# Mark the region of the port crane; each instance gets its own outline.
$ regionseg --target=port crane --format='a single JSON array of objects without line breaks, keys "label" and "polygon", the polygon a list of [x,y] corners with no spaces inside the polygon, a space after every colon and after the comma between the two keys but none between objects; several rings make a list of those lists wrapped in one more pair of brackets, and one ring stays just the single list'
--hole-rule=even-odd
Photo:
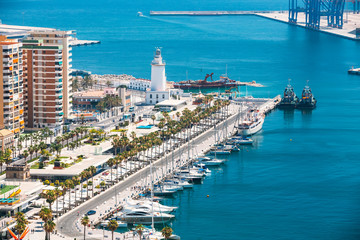
[{"label": "port crane", "polygon": [[[306,27],[314,29],[320,29],[320,19],[322,15],[327,17],[328,26],[330,27],[342,29],[343,25],[343,16],[345,5],[345,0],[294,0],[289,0],[289,14],[288,19],[289,23],[297,24],[298,12],[305,12],[305,17]],[[346,0],[347,1],[353,2],[355,7],[355,2],[360,2],[360,0]]]}]

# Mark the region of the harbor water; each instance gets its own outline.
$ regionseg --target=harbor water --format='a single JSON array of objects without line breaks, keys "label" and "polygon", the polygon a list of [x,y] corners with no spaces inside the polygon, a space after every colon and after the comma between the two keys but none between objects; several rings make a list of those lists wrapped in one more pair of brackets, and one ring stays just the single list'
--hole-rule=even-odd
[{"label": "harbor water", "polygon": [[[77,30],[79,39],[102,41],[99,45],[73,48],[73,67],[90,71],[97,74],[131,74],[137,77],[150,78],[150,63],[155,47],[163,47],[162,54],[167,63],[167,78],[171,81],[185,80],[187,71],[190,79],[199,79],[213,72],[215,79],[225,72],[226,64],[229,77],[235,80],[260,82],[265,88],[247,88],[248,94],[257,97],[273,97],[283,91],[289,77],[298,96],[308,79],[318,103],[317,108],[311,112],[276,110],[267,116],[261,133],[254,137],[255,144],[231,155],[224,166],[213,170],[202,185],[196,185],[193,190],[188,190],[165,202],[179,207],[172,225],[176,234],[185,240],[234,239],[302,239],[351,240],[360,239],[360,93],[360,77],[348,75],[347,70],[352,66],[360,66],[360,43],[321,33],[253,16],[190,17],[186,16],[148,17],[149,10],[286,10],[288,2],[283,0],[263,1],[228,0],[224,1],[145,1],[87,0],[71,1],[18,0],[0,2],[0,17],[3,23],[21,25],[52,27]],[[144,17],[137,17],[138,10],[144,13]]]}]

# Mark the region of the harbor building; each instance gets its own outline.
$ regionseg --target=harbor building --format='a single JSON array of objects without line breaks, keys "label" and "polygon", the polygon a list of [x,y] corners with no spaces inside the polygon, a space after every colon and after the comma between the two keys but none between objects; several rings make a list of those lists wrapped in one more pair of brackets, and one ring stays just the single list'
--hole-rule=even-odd
[{"label": "harbor building", "polygon": [[145,79],[131,79],[129,85],[129,89],[137,90],[141,91],[145,91],[150,88],[151,84],[151,80]]},{"label": "harbor building", "polygon": [[74,31],[66,31],[41,29],[37,29],[30,32],[29,35],[28,40],[43,40],[43,46],[62,46],[62,81],[63,91],[62,95],[63,105],[63,115],[64,119],[68,118],[71,112],[72,104],[71,83],[71,79],[70,75],[71,71],[72,52],[71,54],[72,48],[70,45],[70,43],[73,38]]},{"label": "harbor building", "polygon": [[153,105],[157,104],[162,101],[169,100],[173,96],[179,96],[184,92],[180,89],[175,89],[167,87],[167,83],[165,71],[165,61],[163,61],[160,48],[156,49],[154,58],[151,64],[151,87],[150,91],[146,91],[146,104]]},{"label": "harbor building", "polygon": [[43,42],[45,40],[23,40],[23,58],[24,62],[23,66],[24,70],[24,87],[25,127],[31,129],[36,129],[48,127],[55,131],[55,134],[60,133],[63,120],[63,69],[62,46],[45,46]]},{"label": "harbor building", "polygon": [[24,129],[24,120],[23,113],[24,115],[23,98],[23,80],[22,57],[21,47],[23,43],[20,43],[16,40],[8,39],[4,36],[0,36],[0,91],[1,95],[0,100],[0,121],[0,129],[7,129],[14,133],[17,138]]}]

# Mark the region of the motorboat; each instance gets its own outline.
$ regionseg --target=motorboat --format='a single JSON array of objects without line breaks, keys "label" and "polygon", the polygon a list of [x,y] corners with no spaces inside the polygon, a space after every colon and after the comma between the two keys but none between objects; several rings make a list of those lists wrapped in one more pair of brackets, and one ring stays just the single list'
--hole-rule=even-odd
[{"label": "motorboat", "polygon": [[205,166],[218,166],[222,164],[223,164],[224,160],[211,158],[209,157],[200,157],[196,159],[200,162],[199,163],[205,164]]},{"label": "motorboat", "polygon": [[168,179],[164,181],[164,184],[172,185],[176,186],[180,186],[184,188],[191,188],[194,186],[191,184],[187,181],[186,181],[179,179]]},{"label": "motorboat", "polygon": [[181,189],[181,188],[165,185],[162,186],[158,185],[159,186],[155,186],[153,191],[155,196],[169,196],[174,194]]},{"label": "motorboat", "polygon": [[169,221],[175,218],[175,216],[171,214],[166,213],[154,212],[149,212],[141,210],[139,210],[135,208],[129,208],[123,210],[121,215],[116,218],[128,223],[137,224],[152,224],[152,219],[154,220],[154,224],[164,223]]},{"label": "motorboat", "polygon": [[[156,231],[154,228],[153,230],[151,229],[145,228],[145,229],[142,234],[143,238],[143,239],[148,240],[165,240],[165,238],[160,231]],[[180,237],[177,235],[173,234],[167,239],[172,240],[180,240]]]},{"label": "motorboat", "polygon": [[152,207],[155,212],[159,212],[168,213],[172,212],[178,208],[176,207],[171,207],[163,205],[157,202],[153,202],[146,200],[126,200],[127,207],[126,205],[124,208],[128,207],[135,208],[141,210],[148,211],[152,211]]},{"label": "motorboat", "polygon": [[253,140],[250,138],[249,138],[242,136],[237,136],[233,137],[230,141],[237,145],[251,145],[253,144]]},{"label": "motorboat", "polygon": [[[117,220],[116,216],[115,218],[111,219],[112,220],[116,220],[116,221],[118,224],[118,228],[127,228],[127,224],[126,222]],[[98,225],[103,228],[105,227],[105,228],[107,227],[110,220],[105,220],[103,221]]]},{"label": "motorboat", "polygon": [[211,151],[210,149],[210,154],[213,155],[229,155],[231,154],[230,150],[216,149],[212,149]]}]

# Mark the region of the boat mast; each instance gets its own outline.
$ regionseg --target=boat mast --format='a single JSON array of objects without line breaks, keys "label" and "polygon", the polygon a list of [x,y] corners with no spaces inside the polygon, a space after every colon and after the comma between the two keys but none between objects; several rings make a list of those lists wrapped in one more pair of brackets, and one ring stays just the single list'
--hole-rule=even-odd
[{"label": "boat mast", "polygon": [[154,201],[154,185],[153,181],[152,166],[152,160],[150,160],[150,168],[151,184],[151,196],[152,212],[152,223],[151,228],[152,226],[152,230],[154,233],[154,205],[153,207]]}]

